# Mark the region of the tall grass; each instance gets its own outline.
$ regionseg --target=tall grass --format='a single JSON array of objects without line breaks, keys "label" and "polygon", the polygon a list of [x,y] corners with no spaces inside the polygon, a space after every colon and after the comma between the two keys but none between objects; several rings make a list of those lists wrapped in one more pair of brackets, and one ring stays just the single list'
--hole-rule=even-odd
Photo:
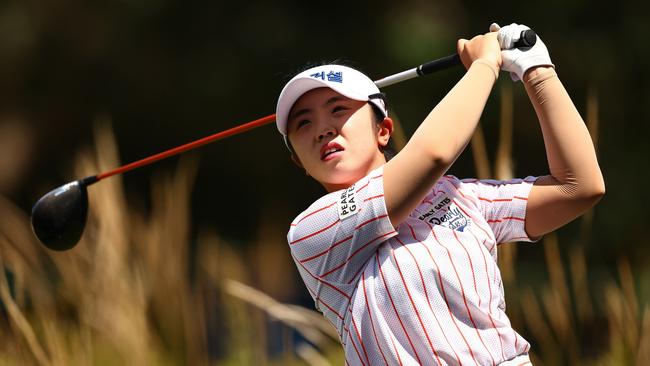
[{"label": "tall grass", "polygon": [[[191,190],[196,172],[196,162],[183,160],[173,174],[157,177],[152,186],[151,213],[140,212],[127,203],[119,176],[92,187],[90,194],[90,212],[84,236],[73,251],[51,252],[38,243],[31,232],[27,215],[4,199],[0,200],[0,294],[4,316],[0,325],[0,364],[19,365],[33,364],[48,365],[149,365],[205,365],[220,362],[227,364],[266,364],[275,361],[266,356],[264,327],[269,317],[287,324],[286,346],[296,358],[281,355],[282,364],[306,359],[315,364],[324,359],[323,352],[335,345],[333,330],[320,315],[310,310],[277,302],[240,282],[251,280],[241,253],[235,252],[214,234],[206,233],[199,236],[195,258],[191,257],[189,207]],[[83,153],[76,164],[75,176],[85,176],[119,165],[113,136],[105,123],[99,123],[96,133],[96,152]],[[294,328],[320,349],[301,342],[294,347]],[[219,329],[220,334],[212,334],[209,325]]]},{"label": "tall grass", "polygon": [[[286,229],[271,222],[259,228],[260,239],[249,245],[250,251],[237,249],[209,230],[200,233],[192,243],[189,200],[198,165],[194,160],[181,160],[175,172],[156,177],[151,187],[152,209],[145,212],[126,200],[120,176],[91,187],[89,220],[84,237],[74,250],[59,253],[46,250],[33,238],[27,214],[0,197],[0,365],[302,365],[344,364],[337,334],[321,315],[309,309],[279,301],[274,297],[284,297],[293,272],[281,270],[292,266],[284,240]],[[518,280],[516,244],[501,245],[498,257],[507,294],[508,312],[515,328],[533,343],[532,357],[536,365],[650,365],[650,313],[648,305],[640,302],[633,271],[625,257],[618,261],[616,278],[603,283],[593,283],[586,258],[592,215],[582,217],[581,241],[565,251],[552,233],[537,245],[543,245],[548,281],[531,285]],[[500,138],[495,159],[490,164],[481,128],[471,142],[478,177],[512,178],[513,93],[509,82],[501,86]],[[74,176],[85,176],[119,165],[116,144],[106,121],[100,121],[95,132],[95,150],[80,154]],[[597,94],[589,93],[587,121],[597,144]]]}]

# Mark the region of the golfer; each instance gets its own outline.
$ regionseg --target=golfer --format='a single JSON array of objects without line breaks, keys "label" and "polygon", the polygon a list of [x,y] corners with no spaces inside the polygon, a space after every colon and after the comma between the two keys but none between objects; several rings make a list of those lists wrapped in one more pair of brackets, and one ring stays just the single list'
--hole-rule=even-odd
[{"label": "golfer", "polygon": [[[388,161],[384,154],[394,127],[381,94],[370,78],[355,70],[341,65],[323,65],[302,72],[289,81],[280,94],[277,106],[277,125],[296,163],[329,192],[295,218],[287,235],[291,253],[316,306],[338,331],[348,365],[529,365],[529,343],[513,329],[506,314],[502,282],[497,263],[497,243],[514,241],[533,241],[578,217],[604,195],[604,184],[588,130],[556,74],[545,44],[538,38],[534,47],[525,50],[509,49],[527,27],[515,24],[500,28],[494,23],[489,33],[457,41],[457,50],[467,72],[422,122],[403,149]],[[537,114],[545,143],[549,175],[504,181],[461,179],[445,174],[464,149],[473,134],[500,70],[509,72],[513,80],[521,80]]]}]

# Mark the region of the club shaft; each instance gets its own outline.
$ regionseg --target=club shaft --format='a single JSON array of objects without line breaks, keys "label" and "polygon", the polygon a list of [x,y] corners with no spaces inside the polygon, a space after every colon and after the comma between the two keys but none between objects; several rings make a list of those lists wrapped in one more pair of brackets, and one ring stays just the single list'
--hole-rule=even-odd
[{"label": "club shaft", "polygon": [[[177,147],[162,152],[97,175],[84,178],[87,186],[98,181],[111,176],[124,173],[132,170],[187,151],[224,138],[239,134],[275,121],[275,113],[267,116],[229,129]],[[461,64],[458,55],[451,55],[446,57],[425,63],[416,67],[375,81],[375,84],[380,88],[391,85],[420,76]]]},{"label": "club shaft", "polygon": [[461,64],[460,58],[457,54],[453,54],[420,65],[414,68],[389,76],[375,81],[375,84],[380,88],[388,86],[407,80],[439,71]]},{"label": "club shaft", "polygon": [[242,133],[260,126],[268,124],[275,121],[275,114],[272,114],[265,117],[249,122],[240,125],[186,144],[176,147],[140,160],[131,163],[117,168],[113,170],[103,173],[97,175],[97,181],[114,175],[124,173],[137,168],[141,167],[177,154],[191,150],[212,142],[231,136]]}]

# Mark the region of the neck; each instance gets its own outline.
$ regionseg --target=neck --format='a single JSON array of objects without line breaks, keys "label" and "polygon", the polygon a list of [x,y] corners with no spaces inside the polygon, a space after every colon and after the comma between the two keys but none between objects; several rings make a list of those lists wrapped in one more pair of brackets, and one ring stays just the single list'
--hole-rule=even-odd
[{"label": "neck", "polygon": [[385,164],[386,164],[386,160],[383,154],[380,153],[365,169],[360,170],[360,172],[354,176],[344,182],[336,183],[320,182],[327,192],[329,193],[350,187],[350,186],[367,175],[372,171],[376,169]]}]

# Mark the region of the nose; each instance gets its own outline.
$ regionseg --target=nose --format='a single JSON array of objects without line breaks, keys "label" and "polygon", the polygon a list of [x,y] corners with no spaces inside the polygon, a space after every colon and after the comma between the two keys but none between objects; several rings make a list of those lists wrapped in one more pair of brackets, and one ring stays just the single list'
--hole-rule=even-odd
[{"label": "nose", "polygon": [[320,133],[319,133],[317,138],[319,142],[323,141],[324,138],[328,137],[332,137],[336,136],[336,130],[331,126],[324,126]]}]

